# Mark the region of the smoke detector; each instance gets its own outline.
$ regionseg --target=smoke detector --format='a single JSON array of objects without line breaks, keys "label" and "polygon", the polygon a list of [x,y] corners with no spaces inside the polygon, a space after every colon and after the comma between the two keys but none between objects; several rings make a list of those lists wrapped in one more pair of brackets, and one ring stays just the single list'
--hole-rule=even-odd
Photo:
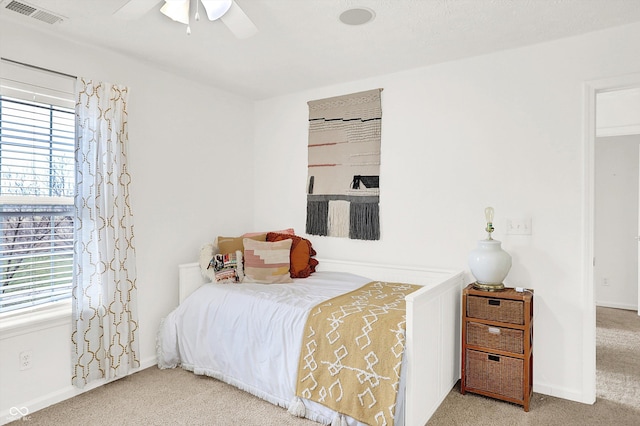
[{"label": "smoke detector", "polygon": [[14,0],[9,0],[4,7],[4,8],[22,15],[30,17],[49,24],[54,24],[62,21],[67,18],[62,16],[29,4],[27,2]]}]

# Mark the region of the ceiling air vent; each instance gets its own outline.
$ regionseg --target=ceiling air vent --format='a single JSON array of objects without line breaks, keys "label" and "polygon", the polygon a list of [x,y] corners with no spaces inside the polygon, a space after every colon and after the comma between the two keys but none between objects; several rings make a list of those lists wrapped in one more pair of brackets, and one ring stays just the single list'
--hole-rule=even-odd
[{"label": "ceiling air vent", "polygon": [[6,9],[31,17],[40,21],[45,22],[49,24],[54,24],[63,21],[63,17],[44,10],[30,5],[24,2],[12,0],[5,6]]}]

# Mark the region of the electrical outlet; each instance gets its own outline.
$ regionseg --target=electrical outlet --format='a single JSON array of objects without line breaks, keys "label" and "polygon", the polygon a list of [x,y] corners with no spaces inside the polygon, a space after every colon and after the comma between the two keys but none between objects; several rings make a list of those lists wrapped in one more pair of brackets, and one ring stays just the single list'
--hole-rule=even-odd
[{"label": "electrical outlet", "polygon": [[608,278],[603,278],[602,283],[603,286],[609,286]]},{"label": "electrical outlet", "polygon": [[31,368],[32,364],[32,355],[33,355],[31,350],[27,350],[29,351],[24,351],[19,354],[19,362],[20,370],[26,370]]}]

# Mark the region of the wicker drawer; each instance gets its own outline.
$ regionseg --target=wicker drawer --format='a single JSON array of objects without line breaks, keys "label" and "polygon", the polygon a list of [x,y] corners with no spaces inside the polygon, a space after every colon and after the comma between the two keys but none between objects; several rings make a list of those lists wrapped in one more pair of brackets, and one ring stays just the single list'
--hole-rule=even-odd
[{"label": "wicker drawer", "polygon": [[466,387],[496,394],[519,400],[523,400],[523,360],[509,357],[466,349],[466,364],[465,375]]},{"label": "wicker drawer", "polygon": [[523,340],[524,332],[525,331],[500,327],[494,327],[473,322],[467,322],[466,331],[466,343],[469,345],[480,346],[487,349],[500,350],[518,354],[524,354]]},{"label": "wicker drawer", "polygon": [[469,295],[467,298],[467,316],[469,317],[523,325],[524,323],[524,305],[522,301],[473,296]]}]

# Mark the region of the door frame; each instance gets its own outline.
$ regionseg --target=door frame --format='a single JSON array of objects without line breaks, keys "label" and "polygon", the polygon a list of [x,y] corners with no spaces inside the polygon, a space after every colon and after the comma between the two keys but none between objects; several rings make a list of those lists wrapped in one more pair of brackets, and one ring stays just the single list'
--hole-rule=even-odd
[{"label": "door frame", "polygon": [[583,402],[593,404],[596,399],[596,312],[594,266],[594,245],[595,223],[594,217],[595,205],[595,150],[596,128],[596,93],[636,87],[640,87],[640,73],[634,73],[608,78],[588,81],[584,83],[584,120],[583,137],[584,145],[583,218],[584,234],[583,249],[583,262],[584,266],[583,277],[584,283],[582,297],[585,308],[583,312],[583,391]]}]

